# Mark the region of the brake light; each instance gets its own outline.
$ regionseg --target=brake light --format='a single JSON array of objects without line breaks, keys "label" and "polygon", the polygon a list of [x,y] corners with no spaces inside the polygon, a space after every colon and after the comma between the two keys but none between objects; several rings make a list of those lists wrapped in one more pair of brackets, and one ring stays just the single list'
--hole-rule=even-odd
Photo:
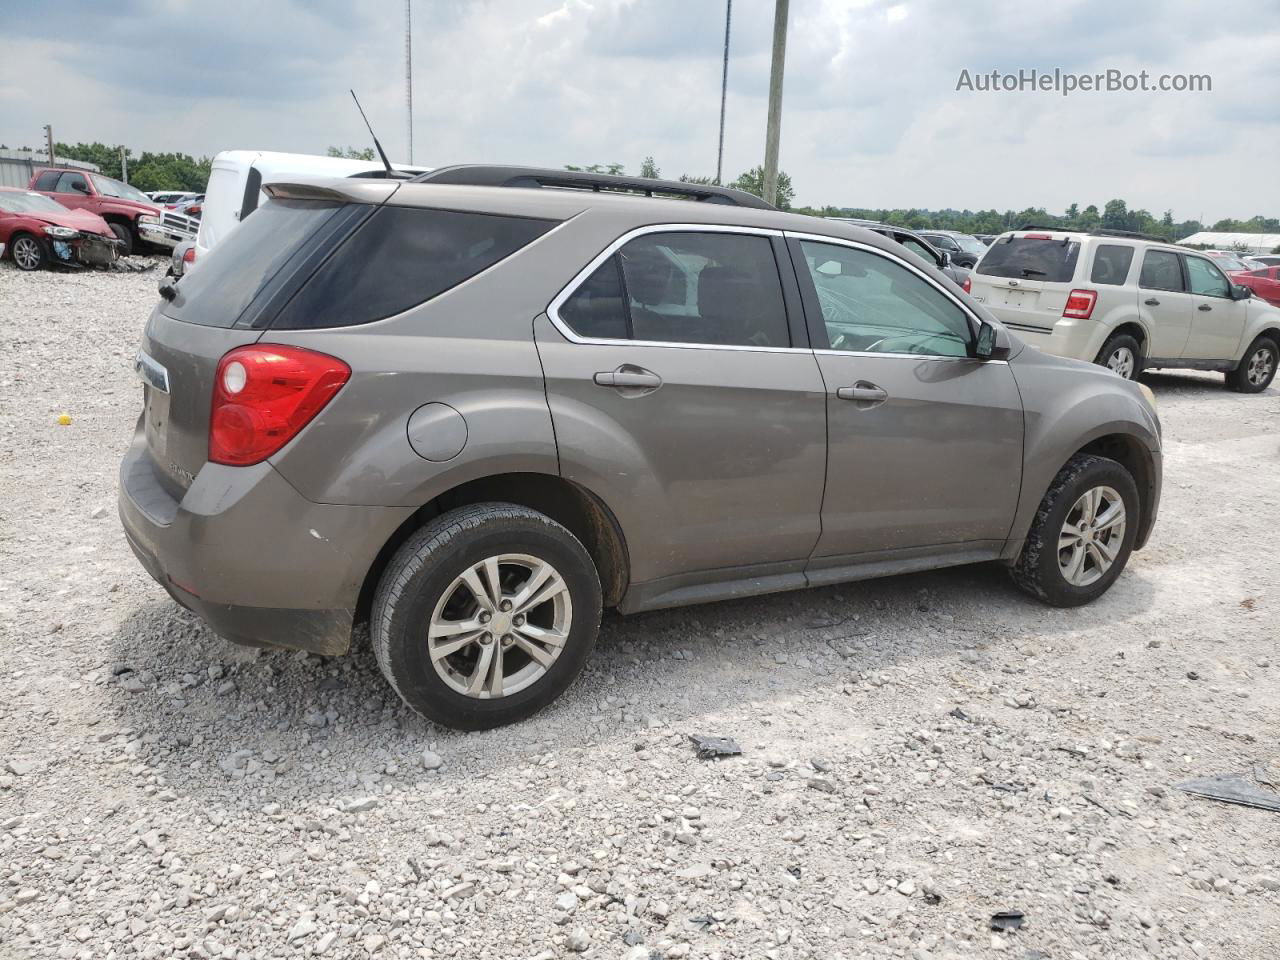
[{"label": "brake light", "polygon": [[1067,318],[1088,319],[1092,314],[1097,298],[1097,292],[1093,290],[1077,289],[1071,291],[1067,299],[1062,316]]},{"label": "brake light", "polygon": [[217,365],[209,431],[209,461],[235,467],[257,463],[276,453],[316,416],[350,378],[350,366],[332,356],[292,346],[257,344],[237,348],[224,355]]},{"label": "brake light", "polygon": [[1045,233],[1028,233],[1023,235],[1022,239],[1040,239],[1051,240],[1053,235]]},{"label": "brake light", "polygon": [[963,281],[961,286],[965,293],[971,293],[972,284],[971,277],[966,276]]},{"label": "brake light", "polygon": [[185,264],[189,264],[194,263],[196,256],[196,250],[193,244],[184,253],[182,259]]}]

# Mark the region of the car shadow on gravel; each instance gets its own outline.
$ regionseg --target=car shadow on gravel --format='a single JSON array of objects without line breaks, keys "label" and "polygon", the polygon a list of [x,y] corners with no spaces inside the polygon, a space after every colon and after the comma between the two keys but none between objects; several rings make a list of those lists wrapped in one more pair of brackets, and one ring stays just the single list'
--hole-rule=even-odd
[{"label": "car shadow on gravel", "polygon": [[130,614],[109,640],[110,675],[100,689],[102,717],[144,739],[143,756],[179,794],[203,795],[211,802],[238,805],[283,793],[341,798],[412,786],[426,776],[418,761],[425,746],[444,756],[451,776],[481,777],[542,754],[679,733],[738,731],[717,728],[717,717],[744,704],[784,703],[870,677],[918,669],[927,658],[958,657],[971,664],[993,666],[1022,646],[1114,627],[1150,609],[1155,587],[1139,568],[1129,570],[1111,592],[1088,607],[1058,611],[1016,592],[1001,567],[984,564],[623,617],[607,612],[596,649],[583,675],[559,700],[523,724],[469,735],[434,726],[406,709],[384,683],[365,637],[345,657],[325,658],[292,651],[242,648],[221,640],[191,613],[166,600],[149,603]]}]

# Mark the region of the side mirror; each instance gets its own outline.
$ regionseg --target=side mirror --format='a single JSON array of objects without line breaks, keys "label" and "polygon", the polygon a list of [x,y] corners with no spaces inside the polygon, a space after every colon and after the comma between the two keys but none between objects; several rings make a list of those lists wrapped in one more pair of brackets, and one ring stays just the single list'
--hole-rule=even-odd
[{"label": "side mirror", "polygon": [[986,321],[982,322],[973,345],[973,354],[977,359],[986,360],[1005,360],[1010,356],[1011,345],[1007,333],[1002,327],[998,327]]},{"label": "side mirror", "polygon": [[948,251],[942,250],[939,253],[940,259],[939,268],[944,269],[950,265],[952,261],[951,255]]},{"label": "side mirror", "polygon": [[1240,284],[1231,284],[1231,298],[1236,301],[1249,299],[1253,296],[1253,292],[1251,288],[1245,286]]},{"label": "side mirror", "polygon": [[87,195],[89,191],[86,184],[79,182],[72,182],[71,185],[74,191]]}]

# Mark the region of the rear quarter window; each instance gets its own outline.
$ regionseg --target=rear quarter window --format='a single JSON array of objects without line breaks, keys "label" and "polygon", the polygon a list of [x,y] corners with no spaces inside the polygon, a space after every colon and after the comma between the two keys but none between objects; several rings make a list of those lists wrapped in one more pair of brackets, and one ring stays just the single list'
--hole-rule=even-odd
[{"label": "rear quarter window", "polygon": [[383,206],[333,254],[282,312],[272,326],[287,329],[322,328],[358,325],[390,317],[430,300],[506,258],[550,230],[558,221],[409,207]]},{"label": "rear quarter window", "polygon": [[1121,245],[1102,244],[1096,248],[1090,279],[1093,284],[1110,285],[1123,285],[1127,278],[1134,254],[1134,248]]},{"label": "rear quarter window", "polygon": [[1013,237],[992,243],[976,267],[976,272],[983,275],[1050,282],[1070,282],[1074,276],[1080,249],[1079,241],[1020,237]]}]

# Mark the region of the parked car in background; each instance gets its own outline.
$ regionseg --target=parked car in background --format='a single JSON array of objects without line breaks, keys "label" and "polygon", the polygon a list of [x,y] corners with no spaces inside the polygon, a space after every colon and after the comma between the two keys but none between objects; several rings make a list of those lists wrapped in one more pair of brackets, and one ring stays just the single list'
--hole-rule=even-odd
[{"label": "parked car in background", "polygon": [[1232,281],[1210,256],[1141,234],[1101,230],[1088,233],[1050,228],[1029,227],[1005,234],[994,242],[971,275],[971,295],[1030,343],[1047,352],[1102,364],[1129,380],[1149,368],[1178,368],[1222,371],[1230,388],[1247,393],[1261,392],[1273,381],[1280,356],[1280,310],[1251,296],[1251,290]]},{"label": "parked car in background", "polygon": [[779,212],[752,195],[710,186],[527,169],[457,166],[410,183],[323,178],[269,184],[269,199],[153,309],[136,358],[144,406],[120,471],[119,507],[125,533],[140,563],[173,597],[233,640],[339,654],[349,651],[353,621],[367,615],[375,657],[389,684],[410,707],[440,724],[475,730],[520,720],[551,702],[578,677],[595,643],[603,606],[629,613],[981,561],[1004,562],[1018,587],[1054,606],[1079,606],[1105,593],[1149,536],[1159,508],[1162,466],[1160,429],[1149,390],[1094,367],[1028,349],[986,311],[893,240],[842,222]]},{"label": "parked car in background", "polygon": [[179,213],[198,220],[201,218],[203,205],[205,198],[205,194],[196,194],[176,203],[172,209]]},{"label": "parked car in background", "polygon": [[197,195],[196,193],[189,191],[153,191],[145,193],[149,198],[159,205],[170,208],[181,202]]},{"label": "parked car in background", "polygon": [[875,221],[852,218],[833,217],[828,219],[850,224],[870,230],[895,241],[928,262],[932,262],[941,272],[959,286],[967,290],[966,284],[970,270],[959,266],[952,261],[949,255],[937,249],[921,236],[912,230]]},{"label": "parked car in background", "polygon": [[29,189],[45,194],[69,209],[84,210],[97,215],[106,221],[123,246],[123,253],[130,254],[142,239],[151,240],[144,232],[160,229],[163,210],[145,195],[131,186],[96,173],[58,169],[39,169],[31,177]]},{"label": "parked car in background", "polygon": [[66,208],[42,193],[15,188],[0,187],[0,256],[8,256],[20,270],[33,271],[54,264],[69,266],[110,265],[116,258],[120,244],[108,223],[99,216],[86,210]]},{"label": "parked car in background", "polygon": [[972,268],[985,252],[987,246],[972,235],[956,231],[942,230],[926,230],[918,232],[920,236],[944,252],[948,253],[952,261],[960,266]]},{"label": "parked car in background", "polygon": [[1250,289],[1254,296],[1280,307],[1280,266],[1268,266],[1260,269],[1241,274],[1235,274],[1231,277],[1235,282]]},{"label": "parked car in background", "polygon": [[1258,254],[1251,257],[1262,265],[1267,267],[1272,266],[1280,266],[1280,255],[1276,254]]},{"label": "parked car in background", "polygon": [[995,238],[995,235],[981,234],[975,234],[976,238],[983,243],[984,246],[989,246]]},{"label": "parked car in background", "polygon": [[1249,263],[1247,256],[1235,251],[1213,250],[1204,250],[1203,254],[1209,257],[1228,275],[1244,273],[1257,268]]},{"label": "parked car in background", "polygon": [[167,272],[168,277],[176,280],[185,275],[189,266],[194,263],[196,255],[194,240],[186,240],[175,246],[170,256],[170,265]]}]

